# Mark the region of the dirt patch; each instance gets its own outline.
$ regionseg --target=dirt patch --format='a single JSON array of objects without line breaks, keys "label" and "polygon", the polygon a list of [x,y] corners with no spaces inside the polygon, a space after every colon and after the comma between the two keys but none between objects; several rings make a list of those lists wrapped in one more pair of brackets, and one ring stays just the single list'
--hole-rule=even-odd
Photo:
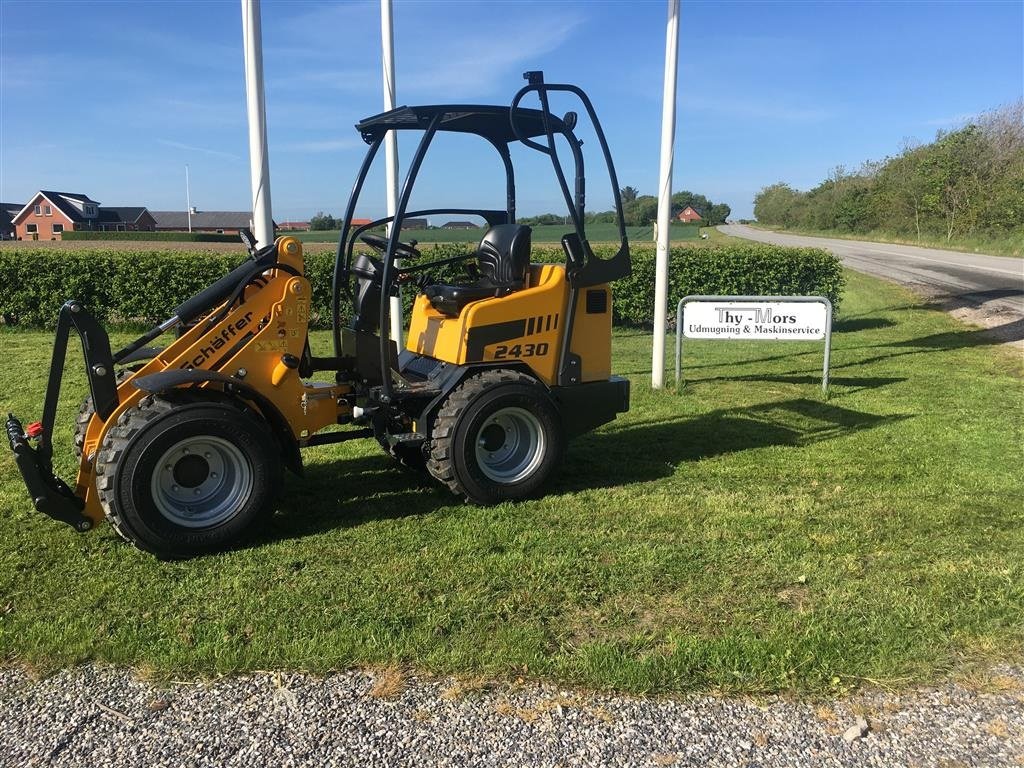
[{"label": "dirt patch", "polygon": [[934,302],[937,306],[965,324],[973,325],[983,329],[983,335],[998,343],[1007,345],[1024,353],[1024,317],[1000,304],[988,301],[972,302],[969,297],[952,296],[933,286],[917,283],[904,285],[917,294]]}]

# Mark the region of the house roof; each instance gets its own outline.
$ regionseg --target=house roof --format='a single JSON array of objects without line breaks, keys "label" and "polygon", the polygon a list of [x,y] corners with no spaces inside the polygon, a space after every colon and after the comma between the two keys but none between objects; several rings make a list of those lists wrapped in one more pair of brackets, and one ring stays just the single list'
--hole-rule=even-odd
[{"label": "house roof", "polygon": [[450,221],[441,226],[444,228],[479,228],[478,225],[470,221]]},{"label": "house roof", "polygon": [[86,220],[74,205],[69,202],[70,199],[99,206],[98,201],[93,200],[86,195],[75,193],[60,192],[45,190],[40,190],[25,204],[13,218],[16,220],[32,206],[37,198],[41,195],[55,207],[67,218],[73,222],[81,222]]},{"label": "house roof", "polygon": [[[252,227],[252,214],[247,211],[199,211],[191,215],[191,224],[193,228],[210,229],[240,229]],[[189,218],[187,211],[149,211],[150,215],[155,219],[157,228],[188,230]]]},{"label": "house roof", "polygon": [[136,223],[139,219],[147,210],[145,207],[102,207],[98,210],[100,223],[115,223],[119,222],[128,223]]},{"label": "house roof", "polygon": [[0,203],[0,226],[7,227],[12,225],[14,216],[25,206],[23,204],[5,203]]}]

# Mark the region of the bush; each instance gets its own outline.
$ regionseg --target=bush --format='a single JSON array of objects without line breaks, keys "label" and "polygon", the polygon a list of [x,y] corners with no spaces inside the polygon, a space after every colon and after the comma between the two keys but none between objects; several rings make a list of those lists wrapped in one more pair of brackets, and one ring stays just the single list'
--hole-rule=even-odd
[{"label": "bush", "polygon": [[84,241],[90,240],[109,241],[153,241],[176,242],[203,242],[218,243],[223,242],[240,243],[239,236],[234,234],[209,233],[205,232],[162,232],[140,231],[115,232],[75,231],[65,231],[61,239]]},{"label": "bush", "polygon": [[[238,253],[174,251],[122,252],[110,249],[70,251],[22,247],[0,249],[0,314],[8,324],[53,328],[60,307],[69,297],[79,299],[100,321],[118,324],[153,324],[166,318],[174,307],[238,265],[245,258],[240,247]],[[669,314],[685,294],[737,295],[826,295],[838,309],[843,280],[839,259],[820,249],[783,247],[751,243],[747,244],[674,249],[670,256]],[[614,284],[614,320],[620,324],[650,327],[652,321],[655,263],[653,246],[645,244],[632,248],[633,274]],[[334,252],[306,253],[306,273],[313,286],[311,326],[329,328]],[[421,248],[426,259],[439,260],[469,252],[470,244],[444,244]],[[468,279],[461,265],[455,264],[431,271],[435,280],[452,282]],[[533,248],[534,262],[562,262],[560,247],[540,245]],[[614,253],[616,246],[595,246],[596,254],[607,258]],[[407,313],[416,292],[407,288],[402,292]],[[348,305],[343,301],[343,319],[348,319]]]},{"label": "bush", "polygon": [[[680,248],[671,250],[669,268],[669,316],[673,317],[678,301],[688,295],[821,295],[830,298],[834,313],[838,311],[844,279],[840,259],[826,251],[814,248],[797,248],[749,243],[694,248]],[[652,326],[655,285],[655,255],[653,247],[632,248],[632,274],[613,285],[615,323],[647,327]]]}]

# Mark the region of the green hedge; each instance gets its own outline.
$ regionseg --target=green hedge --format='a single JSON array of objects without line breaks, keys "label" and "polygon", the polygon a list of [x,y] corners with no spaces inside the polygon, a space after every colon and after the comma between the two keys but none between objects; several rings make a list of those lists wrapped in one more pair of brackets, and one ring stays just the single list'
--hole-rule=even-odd
[{"label": "green hedge", "polygon": [[62,236],[62,240],[95,241],[126,241],[201,242],[218,243],[223,242],[240,243],[239,235],[202,232],[163,232],[141,231],[113,232],[79,231],[65,231]]},{"label": "green hedge", "polygon": [[[69,298],[79,299],[103,322],[152,324],[166,318],[168,311],[242,262],[245,254],[186,251],[59,250],[17,246],[0,250],[0,315],[6,323],[37,327],[53,327],[60,306]],[[673,249],[670,259],[670,309],[686,294],[826,295],[838,309],[843,281],[839,260],[822,249],[788,248],[753,243]],[[637,326],[651,326],[654,291],[654,248],[644,243],[633,248],[633,274],[614,285],[615,322]],[[334,253],[330,251],[306,254],[307,274],[313,286],[312,325],[323,328],[330,325],[330,295]],[[467,252],[466,244],[448,244],[422,248],[426,258],[441,259]],[[561,250],[553,247],[534,246],[533,261],[561,261]],[[466,279],[461,267],[456,265],[435,272],[434,277],[442,281]],[[596,253],[608,257],[614,252],[614,246],[597,246]],[[406,307],[412,302],[413,291],[405,290]]]}]

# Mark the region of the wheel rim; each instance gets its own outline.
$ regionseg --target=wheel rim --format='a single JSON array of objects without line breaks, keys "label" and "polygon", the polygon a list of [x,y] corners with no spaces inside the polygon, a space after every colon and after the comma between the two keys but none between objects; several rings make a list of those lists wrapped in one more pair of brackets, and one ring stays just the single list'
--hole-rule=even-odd
[{"label": "wheel rim", "polygon": [[194,528],[214,526],[233,516],[250,498],[253,488],[253,472],[250,462],[236,445],[222,438],[211,436],[196,436],[179,441],[165,452],[158,463],[151,482],[152,497],[159,512],[170,521],[183,527]]},{"label": "wheel rim", "polygon": [[476,454],[477,464],[484,475],[491,480],[500,483],[516,483],[533,473],[543,460],[545,449],[545,434],[540,421],[535,414],[523,408],[507,407],[494,412],[483,422],[476,436]]}]

